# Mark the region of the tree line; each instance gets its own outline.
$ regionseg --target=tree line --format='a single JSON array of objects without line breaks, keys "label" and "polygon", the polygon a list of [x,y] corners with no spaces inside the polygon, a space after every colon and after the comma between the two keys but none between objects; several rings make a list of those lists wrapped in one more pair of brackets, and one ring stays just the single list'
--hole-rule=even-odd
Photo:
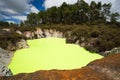
[{"label": "tree line", "polygon": [[18,26],[17,24],[13,23],[6,22],[4,21],[0,21],[0,27],[11,27],[9,26],[13,27]]},{"label": "tree line", "polygon": [[23,21],[19,24],[22,26],[37,26],[41,24],[60,24],[58,23],[67,24],[84,24],[82,23],[90,24],[105,23],[107,22],[116,23],[119,18],[119,13],[115,12],[116,13],[112,13],[110,10],[112,5],[111,3],[106,3],[102,4],[101,2],[97,2],[93,1],[89,4],[83,0],[78,0],[76,4],[70,5],[64,2],[60,7],[54,7],[56,6],[47,9],[47,10],[40,11],[40,12],[36,14],[37,13],[32,13],[27,16],[27,20],[25,21]]}]

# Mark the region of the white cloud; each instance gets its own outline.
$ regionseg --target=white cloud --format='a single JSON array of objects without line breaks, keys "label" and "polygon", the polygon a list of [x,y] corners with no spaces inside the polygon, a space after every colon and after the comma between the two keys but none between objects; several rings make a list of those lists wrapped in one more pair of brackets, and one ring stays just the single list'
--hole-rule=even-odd
[{"label": "white cloud", "polygon": [[13,14],[17,14],[19,13],[13,10],[8,8],[2,8],[0,11],[4,12],[5,13]]},{"label": "white cloud", "polygon": [[36,7],[29,3],[33,0],[0,0],[0,13],[8,14],[9,15],[20,14],[26,12],[24,11],[33,12],[38,12],[38,8],[37,10]]},{"label": "white cloud", "polygon": [[23,15],[19,16],[11,16],[11,18],[16,19],[22,21],[20,20],[24,21],[27,20],[27,16],[21,16]]},{"label": "white cloud", "polygon": [[114,4],[112,8],[112,11],[115,12],[119,12],[120,14],[120,0],[116,0],[111,4]]},{"label": "white cloud", "polygon": [[[25,11],[23,10],[26,10],[29,6],[26,0],[0,0],[0,12],[4,12],[5,15],[5,13],[8,14],[14,14],[9,12],[18,12],[15,14],[20,13]],[[2,10],[5,9],[5,12]],[[8,10],[10,11],[7,11]]]},{"label": "white cloud", "polygon": [[40,10],[36,9],[36,7],[32,5],[30,5],[30,7],[28,11],[26,11],[27,14],[32,13],[38,13],[39,11]]},{"label": "white cloud", "polygon": [[77,0],[45,0],[44,4],[43,4],[45,8],[45,9],[49,8],[53,6],[57,6],[57,7],[61,6],[63,2],[66,2],[68,4],[73,4],[77,2]]},{"label": "white cloud", "polygon": [[31,5],[30,6],[28,10],[23,13],[27,14],[34,13],[38,13],[39,11],[35,6]]},{"label": "white cloud", "polygon": [[33,5],[30,10],[32,10],[30,12],[38,13],[39,11],[40,10],[36,9]]},{"label": "white cloud", "polygon": [[[26,20],[26,18],[27,14],[33,12],[31,13],[35,12],[33,13],[38,13],[39,11],[36,7],[31,4],[30,2],[34,0],[0,0],[0,19],[4,20],[5,18],[5,20],[9,19],[7,20],[12,19],[10,20],[15,19],[18,21],[18,22],[22,20]],[[26,17],[25,15],[26,13]]]},{"label": "white cloud", "polygon": [[11,20],[7,20],[8,23],[15,23],[15,22]]}]

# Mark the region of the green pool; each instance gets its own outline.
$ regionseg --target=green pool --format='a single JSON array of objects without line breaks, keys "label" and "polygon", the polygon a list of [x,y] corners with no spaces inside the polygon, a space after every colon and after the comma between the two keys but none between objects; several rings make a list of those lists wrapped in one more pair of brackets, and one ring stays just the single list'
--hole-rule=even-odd
[{"label": "green pool", "polygon": [[30,48],[23,49],[19,50],[16,51],[12,60],[9,66],[8,66],[12,71],[14,75],[20,73],[28,73],[33,72],[39,70],[46,70],[57,69],[61,70],[66,69],[71,69],[80,68],[87,65],[90,62],[94,60],[102,58],[102,56],[95,53],[91,53],[83,48],[78,46],[79,45],[71,44],[67,44],[65,43],[65,39],[61,38],[41,38],[43,39],[28,40],[28,44],[30,45]]}]

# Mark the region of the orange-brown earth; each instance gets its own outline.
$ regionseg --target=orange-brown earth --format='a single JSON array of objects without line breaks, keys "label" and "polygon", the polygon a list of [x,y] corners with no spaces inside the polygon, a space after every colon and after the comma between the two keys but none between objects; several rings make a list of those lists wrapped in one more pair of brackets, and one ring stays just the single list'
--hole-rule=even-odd
[{"label": "orange-brown earth", "polygon": [[8,77],[0,77],[0,80],[120,80],[120,54],[115,54],[108,56],[102,59],[94,61],[87,65],[87,66],[80,69],[68,70],[42,70],[32,73],[24,73]]}]

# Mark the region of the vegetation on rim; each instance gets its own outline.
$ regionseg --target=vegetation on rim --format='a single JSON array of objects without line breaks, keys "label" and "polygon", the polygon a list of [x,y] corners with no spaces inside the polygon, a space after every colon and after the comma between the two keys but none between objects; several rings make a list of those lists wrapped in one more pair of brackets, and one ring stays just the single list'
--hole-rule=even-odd
[{"label": "vegetation on rim", "polygon": [[[91,42],[91,38],[95,38],[97,39],[95,43],[93,44],[95,49],[93,49],[86,47],[87,49],[92,50],[98,52],[109,50],[115,47],[120,47],[120,22],[118,22],[119,17],[119,13],[115,12],[116,13],[112,13],[110,10],[112,5],[111,3],[107,3],[103,4],[101,2],[95,3],[97,2],[93,1],[89,4],[87,3],[83,0],[77,0],[79,1],[75,4],[71,5],[65,3],[65,2],[59,7],[53,7],[48,9],[44,11],[40,11],[38,14],[34,13],[29,14],[26,21],[22,21],[19,26],[21,27],[15,27],[15,24],[11,24],[11,25],[6,22],[0,22],[0,28],[4,28],[3,26],[7,27],[12,26],[9,28],[13,28],[15,30],[20,30],[21,32],[28,31],[34,31],[35,29],[35,27],[39,27],[43,29],[55,29],[64,33],[70,30],[73,36],[77,36],[77,38],[79,41],[81,37],[84,37],[86,41],[87,42]],[[4,37],[0,35],[1,42],[0,40],[1,47],[2,46],[7,44],[7,42],[16,40],[23,37],[16,34],[17,35],[13,35],[14,37],[4,36],[6,38],[2,38]],[[2,39],[5,39],[6,43],[5,41],[3,44]]]}]

